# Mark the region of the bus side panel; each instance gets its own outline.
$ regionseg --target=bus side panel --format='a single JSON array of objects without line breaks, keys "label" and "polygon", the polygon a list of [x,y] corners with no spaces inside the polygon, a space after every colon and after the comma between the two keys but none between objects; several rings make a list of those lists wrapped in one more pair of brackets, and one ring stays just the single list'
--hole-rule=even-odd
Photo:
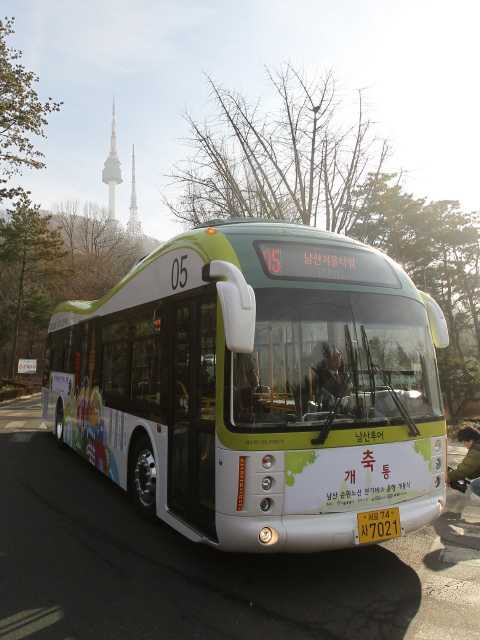
[{"label": "bus side panel", "polygon": [[132,435],[137,428],[144,430],[151,440],[158,469],[157,513],[164,519],[167,508],[167,472],[168,428],[109,407],[104,407],[102,395],[98,387],[82,389],[77,397],[68,393],[68,374],[52,374],[53,386],[58,387],[60,379],[66,383],[67,393],[62,393],[47,388],[42,388],[45,426],[54,433],[57,403],[62,402],[64,415],[64,442],[106,475],[122,488],[127,491],[128,467],[128,453]]},{"label": "bus side panel", "polygon": [[127,478],[128,442],[135,425],[132,417],[125,413],[104,407],[102,394],[98,386],[91,387],[87,377],[85,386],[74,388],[74,375],[55,372],[51,373],[47,418],[46,423],[48,428],[54,432],[58,401],[62,403],[64,424],[63,435],[64,442],[124,489],[127,487]]}]

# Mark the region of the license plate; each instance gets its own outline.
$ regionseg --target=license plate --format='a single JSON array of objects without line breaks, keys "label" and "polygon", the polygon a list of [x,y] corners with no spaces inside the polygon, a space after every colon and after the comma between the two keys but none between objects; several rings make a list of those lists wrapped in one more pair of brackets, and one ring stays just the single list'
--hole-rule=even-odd
[{"label": "license plate", "polygon": [[361,544],[386,540],[402,536],[402,530],[400,520],[399,508],[394,507],[380,510],[371,511],[357,514],[358,528],[358,536],[357,543]]}]

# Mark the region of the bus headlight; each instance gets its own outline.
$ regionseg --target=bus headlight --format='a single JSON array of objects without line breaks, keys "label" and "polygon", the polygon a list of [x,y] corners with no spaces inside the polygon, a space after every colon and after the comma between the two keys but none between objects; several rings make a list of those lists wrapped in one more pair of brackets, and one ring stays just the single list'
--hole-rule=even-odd
[{"label": "bus headlight", "polygon": [[260,542],[266,545],[270,545],[276,543],[278,539],[278,533],[274,528],[270,527],[263,527],[259,533],[259,538]]},{"label": "bus headlight", "polygon": [[273,504],[273,501],[269,498],[264,498],[260,503],[260,509],[264,512],[266,512],[270,510]]},{"label": "bus headlight", "polygon": [[437,458],[435,464],[435,468],[437,471],[440,470],[441,466],[441,459],[439,458]]},{"label": "bus headlight", "polygon": [[435,479],[435,484],[434,482],[435,488],[438,488],[440,485],[441,479],[440,481],[440,476],[437,476]]},{"label": "bus headlight", "polygon": [[266,491],[272,488],[273,484],[273,480],[271,477],[267,476],[263,478],[262,483],[262,489]]},{"label": "bus headlight", "polygon": [[436,440],[434,446],[435,452],[437,452],[438,453],[441,449],[441,442],[440,440]]}]

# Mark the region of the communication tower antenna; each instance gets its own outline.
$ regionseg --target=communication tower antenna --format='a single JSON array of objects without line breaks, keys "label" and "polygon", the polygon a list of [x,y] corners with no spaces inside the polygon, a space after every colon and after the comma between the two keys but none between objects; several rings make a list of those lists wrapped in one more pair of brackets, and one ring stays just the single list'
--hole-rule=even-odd
[{"label": "communication tower antenna", "polygon": [[116,185],[123,183],[123,170],[119,159],[117,155],[116,144],[115,121],[115,104],[113,98],[112,113],[112,122],[111,141],[110,154],[105,162],[103,171],[102,172],[102,180],[104,183],[109,185],[109,204],[108,209],[110,218],[116,220]]},{"label": "communication tower antenna", "polygon": [[132,180],[130,204],[130,216],[127,225],[127,231],[131,236],[144,237],[144,234],[142,230],[138,215],[136,190],[135,169],[135,160],[134,145],[132,145]]}]

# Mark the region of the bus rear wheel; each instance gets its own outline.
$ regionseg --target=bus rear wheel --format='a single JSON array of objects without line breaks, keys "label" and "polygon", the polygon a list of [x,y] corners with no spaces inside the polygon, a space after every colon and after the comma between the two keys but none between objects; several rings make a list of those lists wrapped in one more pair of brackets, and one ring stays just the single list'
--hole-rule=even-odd
[{"label": "bus rear wheel", "polygon": [[152,522],[156,521],[156,492],[157,474],[156,463],[151,442],[147,434],[143,434],[136,443],[133,450],[129,472],[130,486],[131,492],[135,506],[140,515],[147,521]]},{"label": "bus rear wheel", "polygon": [[60,401],[57,406],[56,412],[55,427],[55,434],[57,445],[61,448],[65,448],[64,435],[64,417],[63,406]]}]

